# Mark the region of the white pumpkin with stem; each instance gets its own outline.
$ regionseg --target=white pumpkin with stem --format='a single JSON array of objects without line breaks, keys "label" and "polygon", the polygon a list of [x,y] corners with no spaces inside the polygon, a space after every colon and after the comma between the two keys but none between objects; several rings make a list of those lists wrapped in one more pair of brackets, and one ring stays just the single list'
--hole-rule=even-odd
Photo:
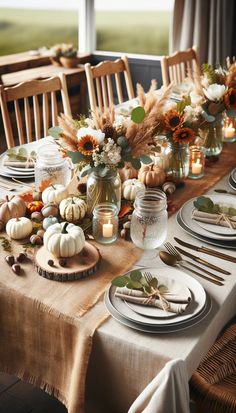
[{"label": "white pumpkin with stem", "polygon": [[11,198],[10,199],[7,195],[6,198],[1,200],[0,201],[0,221],[1,221],[5,224],[12,218],[21,217],[25,215],[26,211],[26,207],[25,203],[19,196],[15,196]]},{"label": "white pumpkin with stem", "polygon": [[13,218],[8,221],[6,225],[6,232],[9,237],[13,239],[19,240],[28,237],[31,233],[33,229],[33,226],[31,220],[25,217],[16,217],[18,218]]},{"label": "white pumpkin with stem", "polygon": [[42,194],[42,200],[44,204],[53,203],[55,203],[59,205],[62,200],[68,197],[68,191],[66,187],[60,184],[54,184],[56,185],[52,185],[45,189]]},{"label": "white pumpkin with stem", "polygon": [[60,214],[61,218],[69,222],[75,223],[79,220],[84,218],[85,215],[87,210],[87,206],[86,202],[78,197],[74,197],[72,196],[61,201],[59,208],[60,210]]},{"label": "white pumpkin with stem", "polygon": [[66,221],[61,223],[57,223],[50,226],[46,231],[44,235],[44,245],[48,251],[56,257],[60,257],[64,258],[71,257],[77,254],[84,248],[85,242],[85,237],[83,231],[80,227],[75,225],[71,223],[69,225]]},{"label": "white pumpkin with stem", "polygon": [[138,191],[145,189],[145,185],[142,183],[137,179],[128,179],[123,183],[122,188],[123,197],[127,200],[134,200]]}]

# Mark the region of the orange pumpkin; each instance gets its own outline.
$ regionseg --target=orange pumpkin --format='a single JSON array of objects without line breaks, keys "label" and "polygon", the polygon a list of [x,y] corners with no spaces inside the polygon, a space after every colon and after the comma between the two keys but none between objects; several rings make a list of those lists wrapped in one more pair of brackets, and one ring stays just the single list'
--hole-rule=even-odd
[{"label": "orange pumpkin", "polygon": [[126,163],[124,167],[123,168],[119,170],[119,174],[122,182],[123,182],[129,179],[137,178],[138,174],[138,172],[135,168],[134,169],[130,163]]},{"label": "orange pumpkin", "polygon": [[165,182],[166,176],[164,170],[159,167],[152,164],[153,165],[145,165],[140,168],[138,176],[138,179],[147,186],[150,187],[156,187],[160,186]]},{"label": "orange pumpkin", "polygon": [[36,212],[40,212],[44,205],[42,201],[33,201],[31,202],[27,205],[28,212],[29,211],[31,213]]}]

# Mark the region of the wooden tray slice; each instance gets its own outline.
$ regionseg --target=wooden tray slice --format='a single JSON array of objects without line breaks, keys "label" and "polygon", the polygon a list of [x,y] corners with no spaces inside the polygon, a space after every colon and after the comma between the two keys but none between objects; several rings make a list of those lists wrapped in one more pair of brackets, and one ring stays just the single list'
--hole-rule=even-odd
[{"label": "wooden tray slice", "polygon": [[[83,250],[78,254],[72,257],[66,259],[66,267],[59,266],[59,259],[55,257],[43,246],[38,249],[35,254],[34,261],[37,272],[42,276],[48,279],[61,282],[68,281],[77,280],[89,276],[93,274],[97,271],[99,264],[100,258],[101,258],[99,250],[94,246],[86,241],[85,246]],[[53,266],[48,265],[48,260],[53,260],[54,264]]]}]

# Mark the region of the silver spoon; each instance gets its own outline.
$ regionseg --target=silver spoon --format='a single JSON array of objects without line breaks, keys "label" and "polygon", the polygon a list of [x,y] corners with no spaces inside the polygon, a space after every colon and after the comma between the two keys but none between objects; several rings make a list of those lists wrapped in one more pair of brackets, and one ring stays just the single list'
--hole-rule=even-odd
[{"label": "silver spoon", "polygon": [[204,275],[192,269],[191,269],[180,262],[179,262],[175,256],[165,251],[160,251],[159,255],[162,261],[166,264],[170,266],[179,266],[207,280],[215,284],[220,286],[224,285],[222,282],[215,280]]}]

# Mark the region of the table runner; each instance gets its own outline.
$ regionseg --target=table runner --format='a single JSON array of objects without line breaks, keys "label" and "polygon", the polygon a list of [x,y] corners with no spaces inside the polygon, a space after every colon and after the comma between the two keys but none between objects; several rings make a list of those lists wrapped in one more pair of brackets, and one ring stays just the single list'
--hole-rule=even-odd
[{"label": "table runner", "polygon": [[[39,276],[34,269],[31,262],[22,263],[22,267],[24,271],[21,276],[16,276],[6,262],[4,258],[7,253],[0,251],[2,270],[0,274],[0,321],[1,325],[0,344],[0,367],[2,371],[14,374],[52,394],[65,404],[69,413],[84,413],[84,391],[87,366],[92,344],[92,338],[95,330],[108,316],[102,297],[105,290],[112,279],[116,276],[128,270],[141,255],[142,251],[122,239],[115,244],[107,246],[96,245],[100,250],[102,258],[100,267],[97,273],[86,279],[72,282],[60,283],[48,280]],[[16,242],[12,242],[14,255],[22,248]]]}]

